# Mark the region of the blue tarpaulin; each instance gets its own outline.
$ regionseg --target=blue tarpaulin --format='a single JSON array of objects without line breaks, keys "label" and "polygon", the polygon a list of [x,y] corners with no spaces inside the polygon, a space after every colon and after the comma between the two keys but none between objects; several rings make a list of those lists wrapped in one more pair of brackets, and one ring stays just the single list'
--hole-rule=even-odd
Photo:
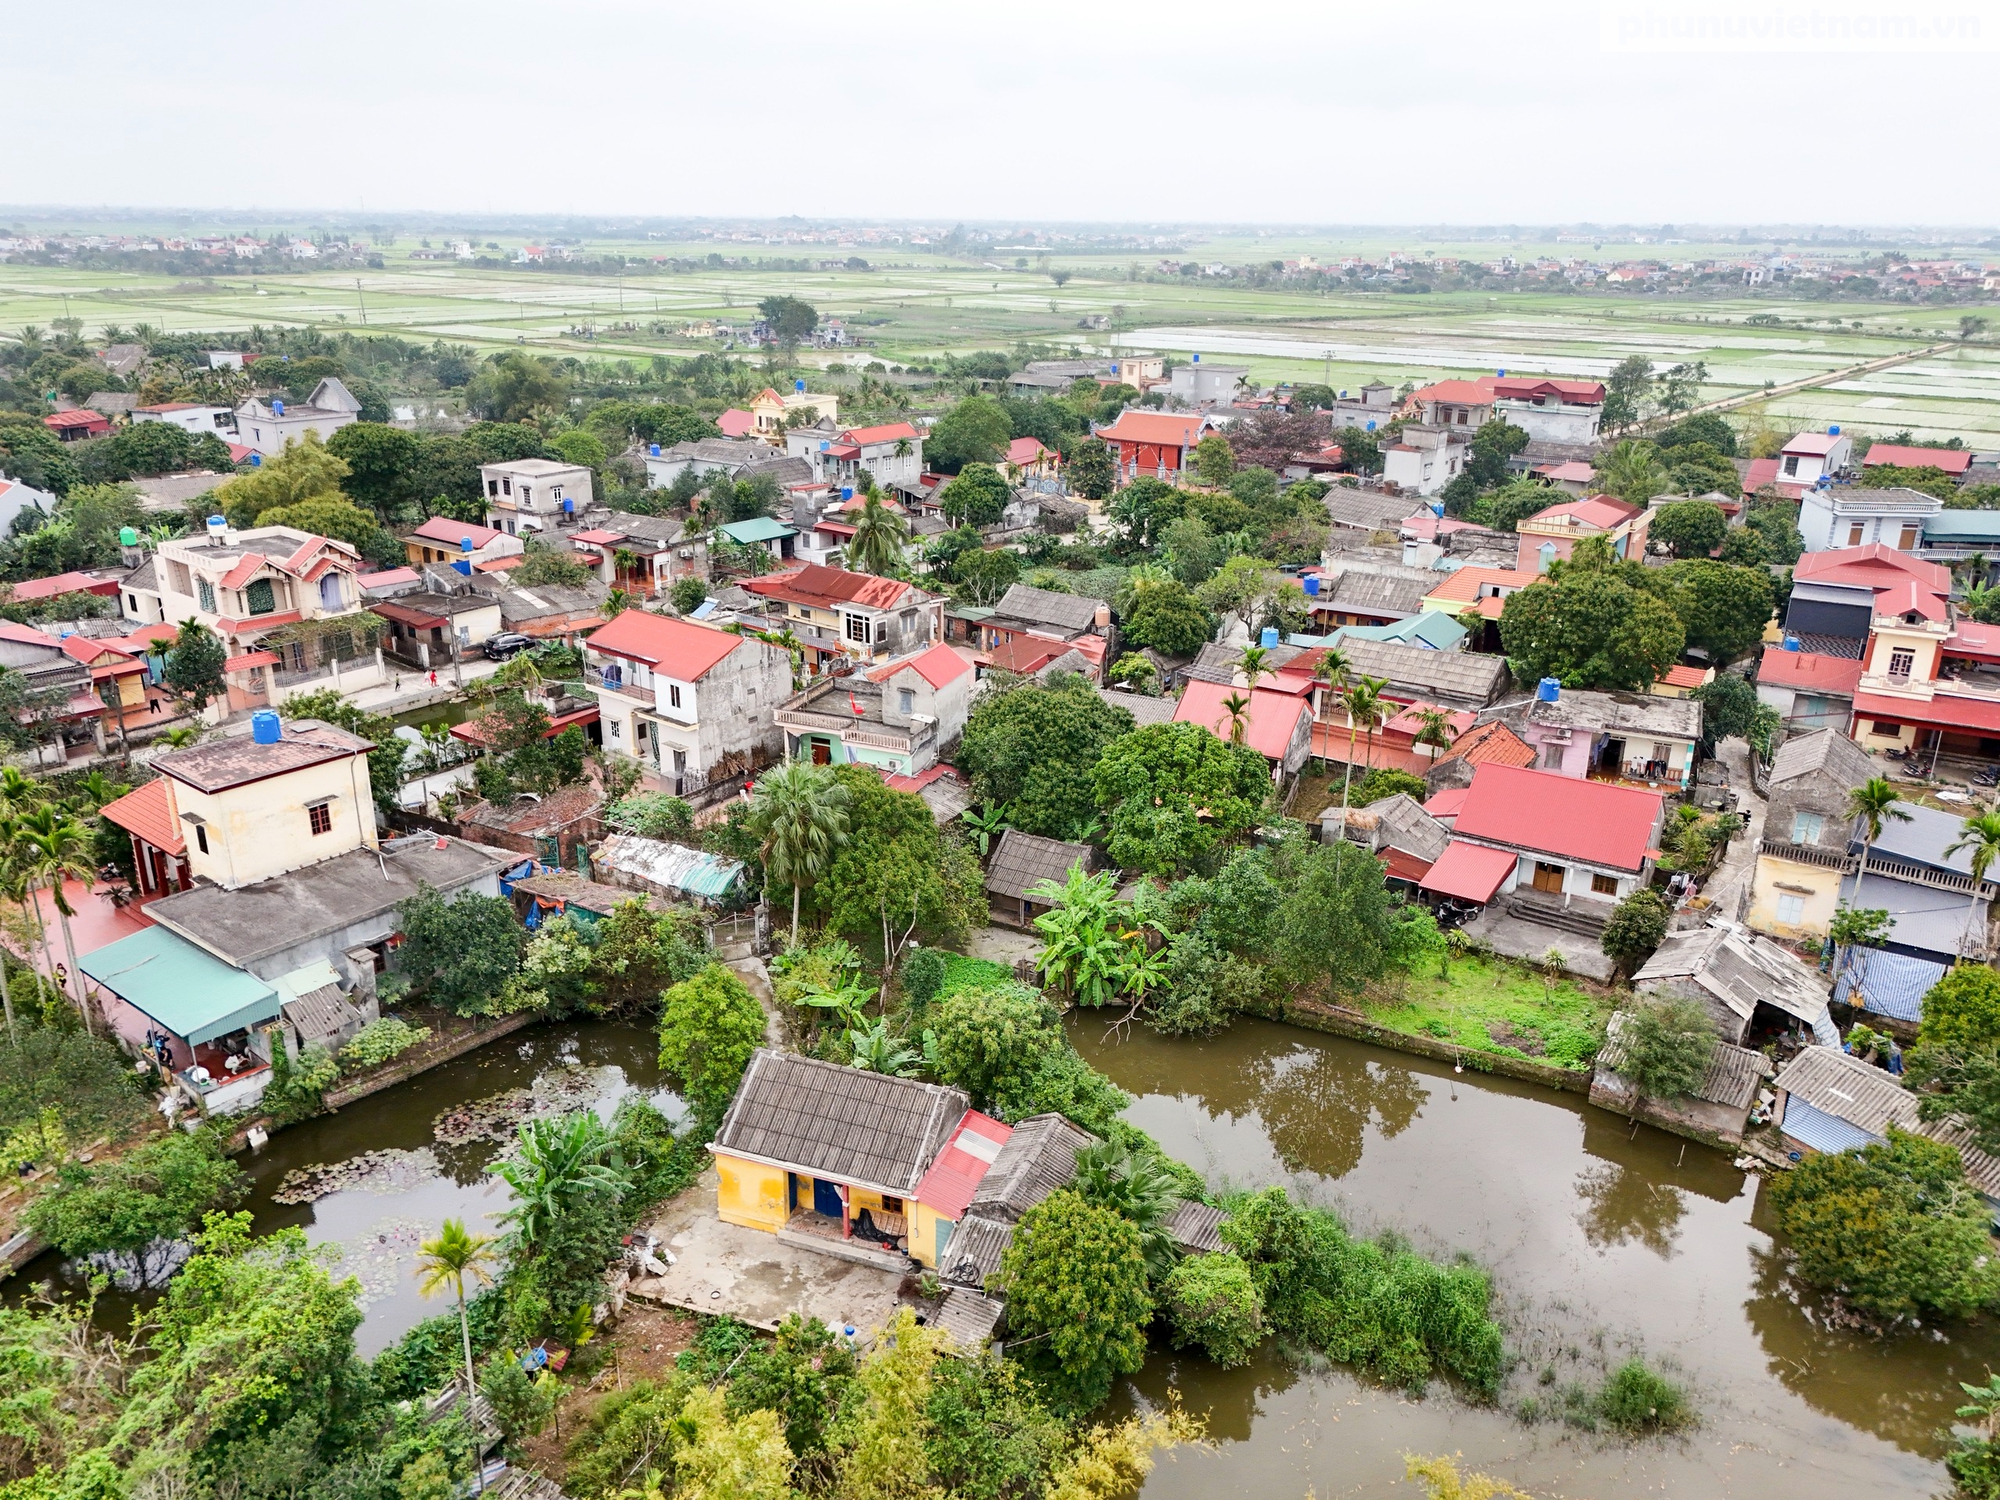
[{"label": "blue tarpaulin", "polygon": [[1793,1095],[1787,1100],[1781,1127],[1783,1134],[1816,1151],[1833,1152],[1861,1149],[1884,1139],[1822,1110]]},{"label": "blue tarpaulin", "polygon": [[1923,997],[1948,972],[1945,966],[1931,961],[1875,949],[1861,948],[1844,950],[1836,964],[1837,977],[1831,1000],[1905,1022],[1921,1023]]}]

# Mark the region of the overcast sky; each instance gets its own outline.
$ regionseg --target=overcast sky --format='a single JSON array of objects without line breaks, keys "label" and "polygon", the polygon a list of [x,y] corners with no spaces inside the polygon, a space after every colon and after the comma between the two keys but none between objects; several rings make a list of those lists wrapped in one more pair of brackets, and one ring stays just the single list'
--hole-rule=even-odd
[{"label": "overcast sky", "polygon": [[210,9],[125,0],[76,7],[20,0],[9,6],[8,143],[0,153],[0,202],[301,209],[1305,223],[1797,222],[1990,224],[2000,220],[1991,83],[2000,28],[1997,0],[1866,0],[1867,18],[1899,11],[1947,18],[1956,36],[1816,42],[1806,18],[1838,12],[1793,5],[1804,36],[1673,49],[1633,23],[1694,17],[1763,24],[1787,2],[1540,5],[1409,3],[1258,5],[1172,0],[1032,0],[1000,6],[937,0],[759,0],[755,3],[365,0]]}]

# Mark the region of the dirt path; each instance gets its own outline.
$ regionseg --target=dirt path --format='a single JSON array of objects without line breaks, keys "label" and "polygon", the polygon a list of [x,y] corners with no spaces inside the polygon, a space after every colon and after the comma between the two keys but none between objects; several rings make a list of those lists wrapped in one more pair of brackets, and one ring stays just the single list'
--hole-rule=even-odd
[{"label": "dirt path", "polygon": [[1731,788],[1739,793],[1738,810],[1746,822],[1745,830],[1732,841],[1700,893],[1710,901],[1713,912],[1728,919],[1740,921],[1747,910],[1768,803],[1756,793],[1750,774],[1748,743],[1739,738],[1729,738],[1718,743],[1715,757],[1728,767]]},{"label": "dirt path", "polygon": [[775,998],[767,970],[762,960],[754,957],[731,962],[726,966],[741,978],[763,1008],[766,1016],[765,1046],[775,1050],[785,1050],[783,1018]]}]

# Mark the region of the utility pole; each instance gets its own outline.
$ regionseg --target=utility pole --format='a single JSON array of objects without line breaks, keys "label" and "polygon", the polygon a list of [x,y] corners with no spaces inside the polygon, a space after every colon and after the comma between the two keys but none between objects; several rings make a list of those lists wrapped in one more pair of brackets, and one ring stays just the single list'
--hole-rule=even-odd
[{"label": "utility pole", "polygon": [[357,299],[359,304],[361,320],[365,326],[367,318],[361,278],[357,277],[356,281],[357,293]]}]

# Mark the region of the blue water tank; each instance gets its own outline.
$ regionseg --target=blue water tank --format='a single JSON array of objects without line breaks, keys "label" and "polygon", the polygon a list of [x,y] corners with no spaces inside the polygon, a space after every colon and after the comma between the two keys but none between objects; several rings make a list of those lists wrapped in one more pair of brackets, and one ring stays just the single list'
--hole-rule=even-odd
[{"label": "blue water tank", "polygon": [[1348,391],[1343,388],[1338,392],[1339,399],[1345,400],[1348,396]]},{"label": "blue water tank", "polygon": [[1198,353],[1192,354],[1192,363],[1199,363],[1201,359],[1201,355]]},{"label": "blue water tank", "polygon": [[1308,596],[1317,597],[1320,591],[1321,580],[1317,574],[1309,574],[1302,578],[1304,590]]},{"label": "blue water tank", "polygon": [[207,518],[206,529],[209,536],[213,539],[218,539],[226,535],[227,529],[227,522],[225,516],[218,514],[212,514]]},{"label": "blue water tank", "polygon": [[1445,516],[1445,505],[1442,500],[1434,501],[1431,507],[1433,513],[1436,518],[1441,519]]},{"label": "blue water tank", "polygon": [[1782,649],[1789,652],[1797,653],[1802,651],[1802,642],[1797,636],[1786,634],[1783,639]]},{"label": "blue water tank", "polygon": [[250,462],[253,468],[257,467],[261,467],[262,459],[262,455],[253,453],[250,458]]},{"label": "blue water tank", "polygon": [[280,416],[284,415],[284,401],[274,399],[272,402],[272,409],[274,414]]},{"label": "blue water tank", "polygon": [[573,499],[566,497],[562,503],[562,508],[565,514],[573,514],[575,510],[575,503]]},{"label": "blue water tank", "polygon": [[268,709],[261,709],[252,714],[252,733],[254,744],[269,745],[278,743],[281,738],[281,722],[278,712]]},{"label": "blue water tank", "polygon": [[794,386],[796,393],[803,393],[806,388],[806,382],[802,379],[795,379]]},{"label": "blue water tank", "polygon": [[841,497],[843,501],[851,501],[854,496],[854,489],[850,486],[843,486],[841,490]]},{"label": "blue water tank", "polygon": [[1120,366],[1118,362],[1113,361],[1110,366],[1110,373],[1115,374],[1119,373]]},{"label": "blue water tank", "polygon": [[1829,426],[1829,436],[1838,436],[1842,430],[1838,424]]},{"label": "blue water tank", "polygon": [[1543,677],[1539,682],[1536,693],[1537,700],[1545,702],[1558,702],[1560,695],[1560,687],[1559,680],[1552,677]]},{"label": "blue water tank", "polygon": [[662,450],[660,444],[656,443],[649,444],[649,455],[655,457],[660,456]]},{"label": "blue water tank", "polygon": [[1501,378],[1505,377],[1507,373],[1506,369],[1502,368],[1497,370],[1497,376]]},{"label": "blue water tank", "polygon": [[1279,631],[1274,627],[1265,626],[1261,631],[1259,642],[1260,646],[1266,649],[1275,648],[1279,643]]},{"label": "blue water tank", "polygon": [[462,553],[470,554],[474,549],[473,542],[469,535],[461,536],[460,548]]},{"label": "blue water tank", "polygon": [[1371,419],[1366,423],[1365,430],[1372,433],[1376,428],[1377,424],[1375,420]]}]

